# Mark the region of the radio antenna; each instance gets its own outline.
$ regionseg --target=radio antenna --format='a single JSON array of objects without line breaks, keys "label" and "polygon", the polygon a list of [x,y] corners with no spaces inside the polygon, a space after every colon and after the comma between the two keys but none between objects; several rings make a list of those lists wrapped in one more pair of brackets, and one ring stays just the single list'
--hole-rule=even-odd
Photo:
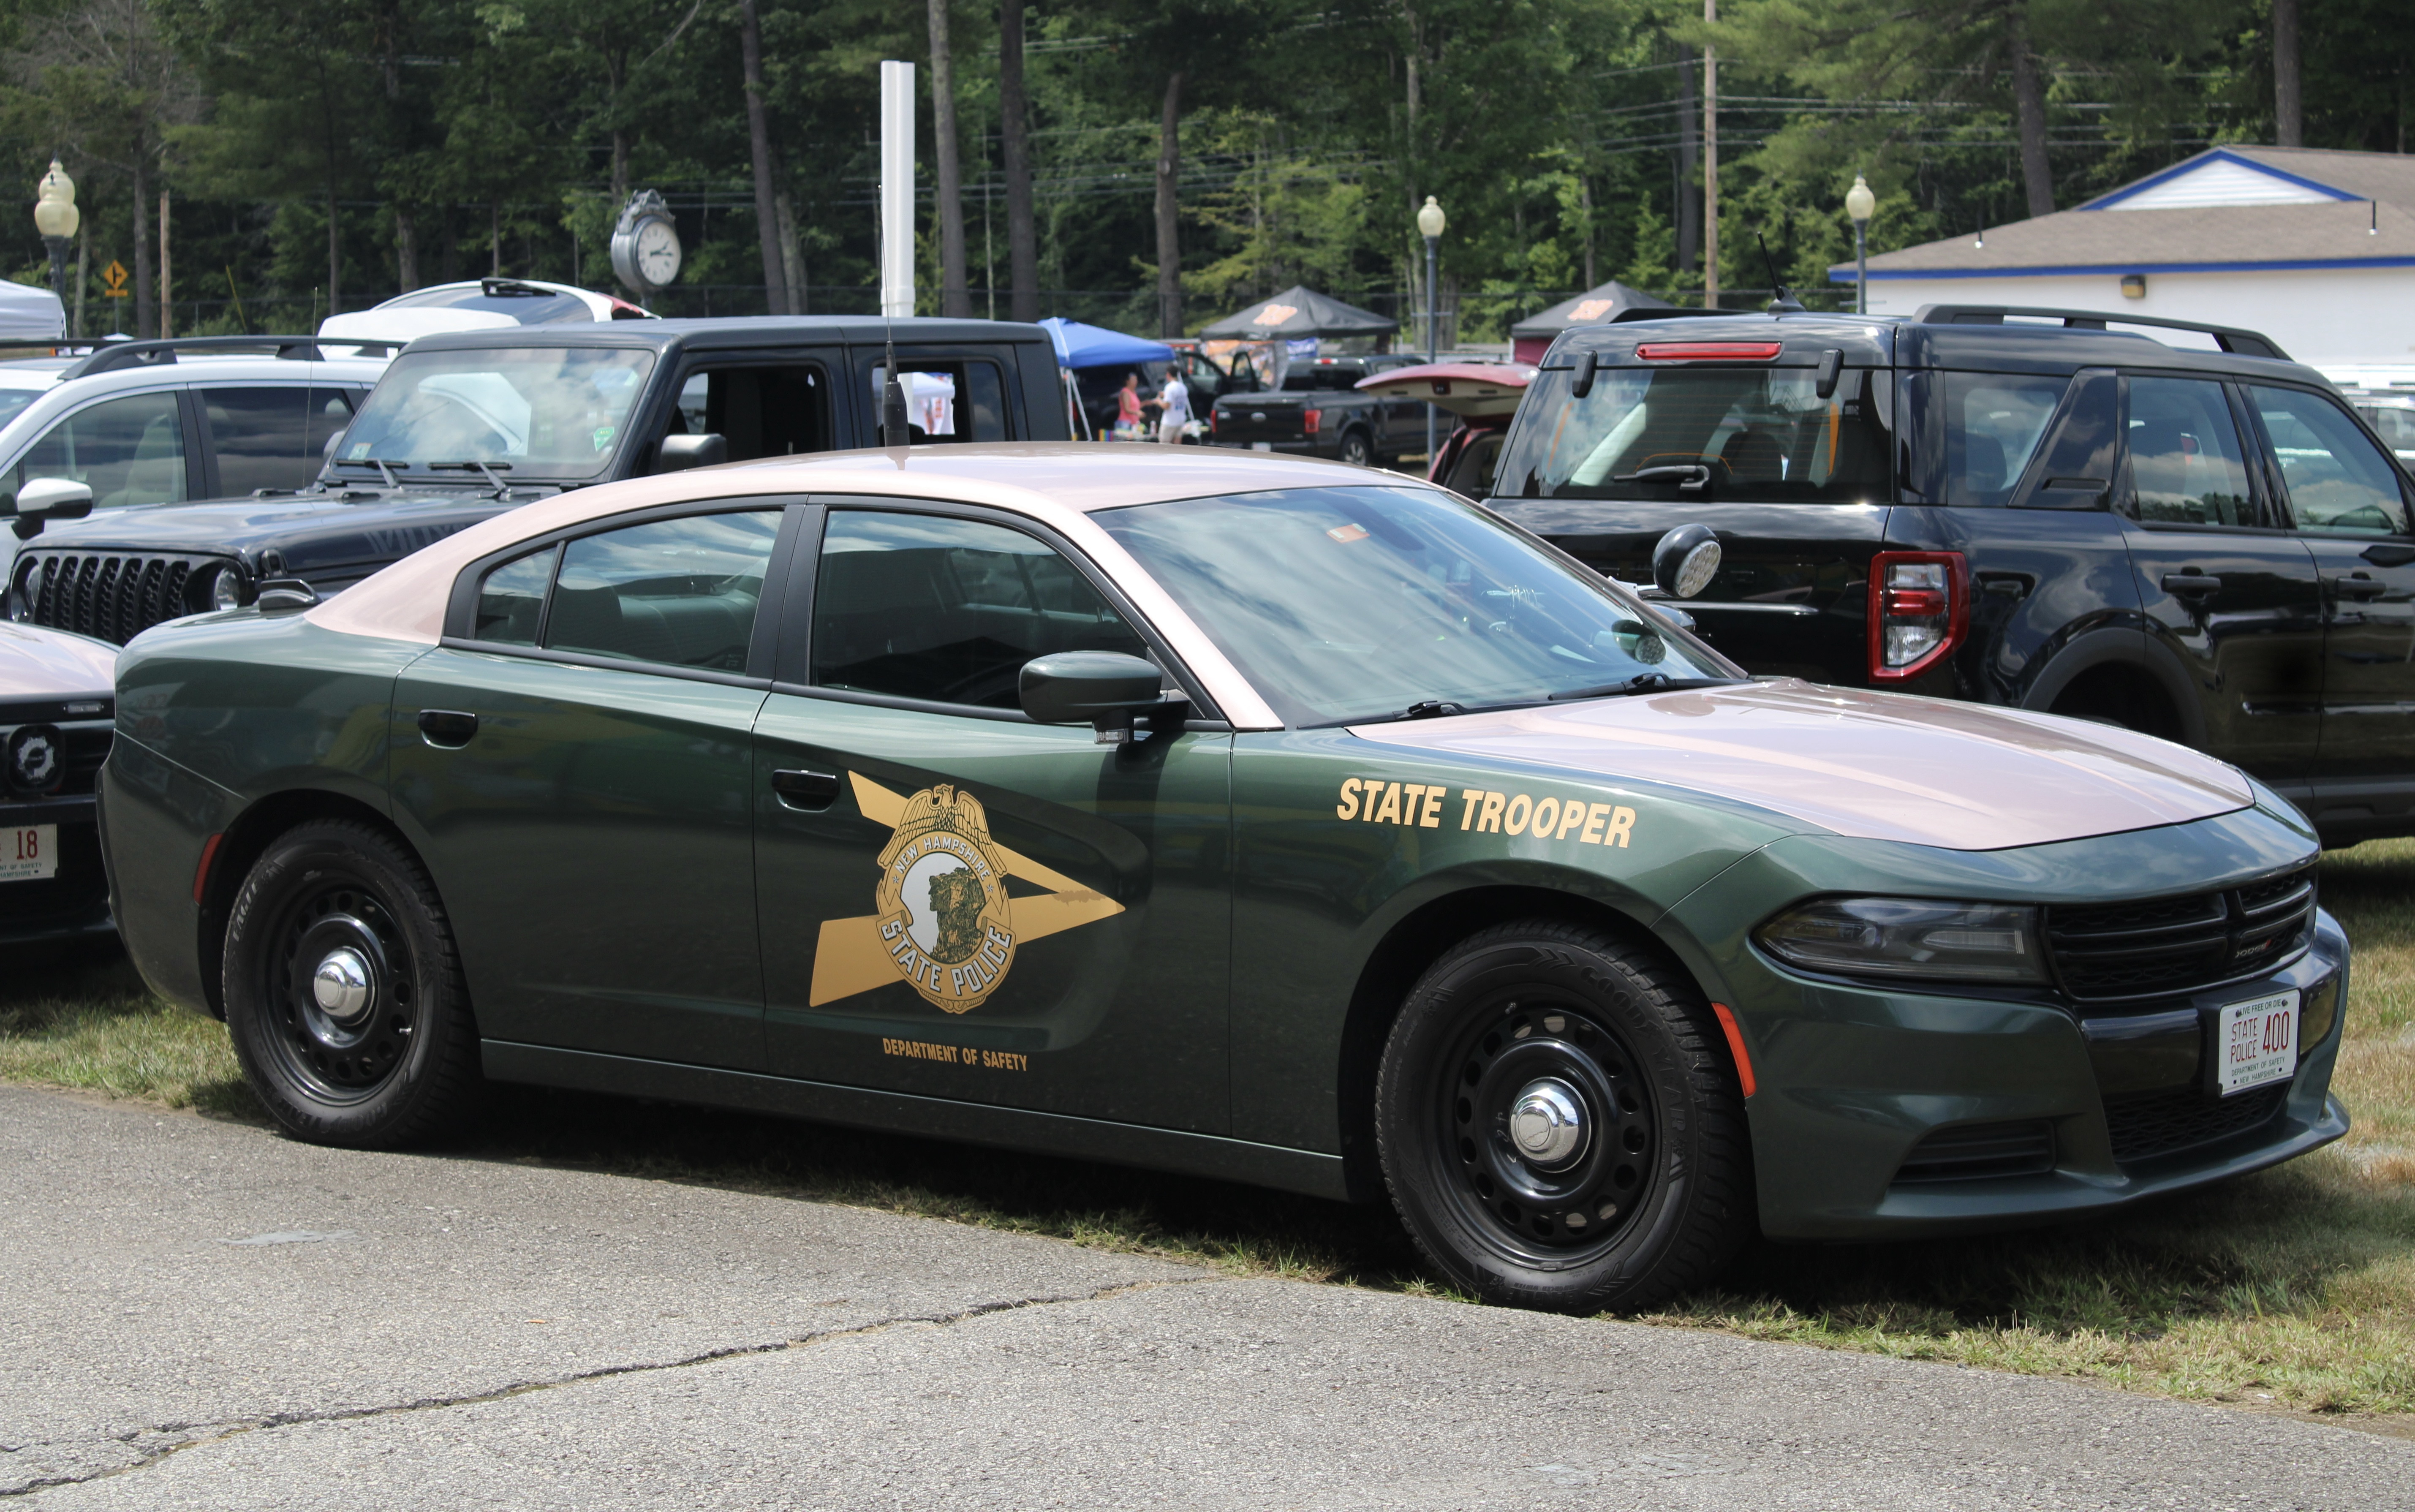
[{"label": "radio antenna", "polygon": [[1767,313],[1774,314],[1805,312],[1805,308],[1779,281],[1774,261],[1761,233],[1757,230],[1755,234],[1773,290],[1774,296],[1765,308]]}]

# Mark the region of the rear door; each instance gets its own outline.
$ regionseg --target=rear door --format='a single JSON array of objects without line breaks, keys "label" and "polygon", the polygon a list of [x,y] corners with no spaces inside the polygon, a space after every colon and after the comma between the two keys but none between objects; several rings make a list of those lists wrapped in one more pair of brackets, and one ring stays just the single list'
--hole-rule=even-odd
[{"label": "rear door", "polygon": [[2270,782],[2302,777],[2316,758],[2321,726],[2324,612],[2314,556],[2291,530],[2259,467],[2251,468],[2233,392],[2227,383],[2206,377],[2132,372],[2124,375],[2124,458],[2117,493],[2149,636],[2185,666],[2203,696],[2205,748]]},{"label": "rear door", "polygon": [[322,470],[325,442],[349,425],[355,403],[353,390],[328,382],[195,384],[192,392],[204,423],[199,427],[204,444],[207,497],[243,497],[263,490],[294,491],[308,486]]},{"label": "rear door", "polygon": [[761,973],[756,952],[752,730],[770,683],[770,619],[757,610],[796,527],[776,499],[681,506],[575,530],[471,569],[454,595],[444,640],[397,679],[391,778],[396,815],[427,859],[452,919],[484,1035],[490,1040],[716,1067],[758,1070],[763,1059]]}]

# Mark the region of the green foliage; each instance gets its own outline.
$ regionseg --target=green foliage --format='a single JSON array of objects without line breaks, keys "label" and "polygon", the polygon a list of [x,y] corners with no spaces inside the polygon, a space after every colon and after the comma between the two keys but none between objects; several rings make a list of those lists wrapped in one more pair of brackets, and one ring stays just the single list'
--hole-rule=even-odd
[{"label": "green foliage", "polygon": [[[2271,138],[2268,0],[1732,0],[1713,27],[1688,0],[1078,0],[1030,13],[1028,72],[1043,308],[1132,327],[1153,322],[1155,157],[1168,77],[1182,74],[1180,231],[1188,317],[1194,325],[1299,280],[1386,312],[1411,312],[1423,272],[1413,211],[1431,193],[1449,214],[1441,271],[1464,339],[1500,337],[1522,315],[1610,276],[1666,294],[1702,287],[1679,243],[1681,128],[1681,46],[1720,51],[1721,286],[1743,299],[1770,283],[1757,237],[1785,280],[1817,300],[1852,248],[1840,197],[1858,171],[1880,195],[1874,252],[2026,214],[2011,57],[2021,37],[2042,74],[2044,138],[2054,202],[2064,206],[2218,142]],[[666,192],[691,248],[686,282],[656,301],[667,313],[741,313],[763,307],[734,0],[0,0],[0,144],[28,187],[55,151],[81,184],[94,270],[134,258],[133,174],[174,194],[178,328],[233,319],[288,326],[393,293],[410,247],[420,282],[498,272],[606,286],[608,229],[628,188]],[[871,307],[878,61],[927,62],[923,7],[854,0],[759,0],[777,183],[795,203],[813,309]],[[2309,142],[2400,151],[2415,107],[2415,37],[2388,0],[2302,0]],[[994,9],[960,3],[952,18],[968,252],[979,309],[1006,267]],[[2,263],[40,269],[43,250],[22,216]],[[927,191],[932,145],[926,107],[920,133]],[[102,301],[95,329],[131,319]]]}]

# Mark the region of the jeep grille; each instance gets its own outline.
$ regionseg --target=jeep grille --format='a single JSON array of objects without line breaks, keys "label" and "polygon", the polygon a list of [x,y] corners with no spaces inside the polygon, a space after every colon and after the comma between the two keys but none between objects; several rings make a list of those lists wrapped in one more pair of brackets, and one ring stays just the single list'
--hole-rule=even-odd
[{"label": "jeep grille", "polygon": [[[188,589],[195,576],[222,561],[215,557],[147,552],[26,551],[20,554],[11,598],[19,600],[21,615],[33,622],[122,644],[151,625],[196,612],[199,607],[188,601]],[[38,570],[39,582],[29,595],[24,591]]]}]

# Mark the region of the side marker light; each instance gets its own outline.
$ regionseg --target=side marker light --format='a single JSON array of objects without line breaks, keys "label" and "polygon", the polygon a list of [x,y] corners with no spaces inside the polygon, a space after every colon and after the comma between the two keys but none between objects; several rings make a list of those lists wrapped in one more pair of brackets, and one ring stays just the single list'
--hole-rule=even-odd
[{"label": "side marker light", "polygon": [[1756,1079],[1746,1044],[1734,1016],[1726,1005],[1714,1002],[1711,1006],[1719,1022],[1732,1054],[1740,1080],[1743,1094],[1748,1100],[1756,1092]]},{"label": "side marker light", "polygon": [[222,832],[210,835],[205,842],[195,875],[192,892],[193,900],[197,906],[202,902],[209,875],[216,854],[224,837]]}]

